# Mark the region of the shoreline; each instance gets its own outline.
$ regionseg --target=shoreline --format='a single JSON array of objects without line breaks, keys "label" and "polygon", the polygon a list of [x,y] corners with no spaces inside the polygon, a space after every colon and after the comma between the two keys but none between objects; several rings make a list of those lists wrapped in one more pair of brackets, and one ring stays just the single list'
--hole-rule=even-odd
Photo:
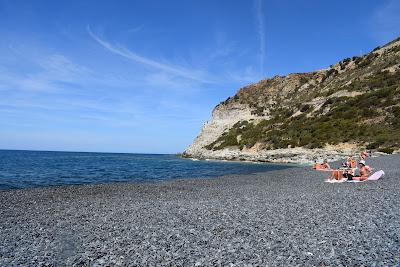
[{"label": "shoreline", "polygon": [[231,158],[233,159],[225,158],[209,158],[185,156],[179,155],[180,158],[195,161],[204,161],[225,162],[239,163],[260,164],[270,164],[283,165],[287,165],[293,167],[303,167],[308,166],[308,163],[302,163],[282,162],[275,162],[259,160],[255,160],[239,158]]},{"label": "shoreline", "polygon": [[248,174],[256,172],[292,167],[291,165],[281,164],[255,164],[251,162],[232,162],[215,160],[201,161],[181,158],[174,154],[158,156],[149,155],[137,156],[120,156],[91,153],[90,155],[83,155],[76,153],[69,155],[65,153],[53,152],[21,153],[17,151],[10,151],[10,153],[2,153],[3,164],[0,169],[0,190],[12,190],[25,188],[85,184],[104,184],[116,182],[155,182],[168,180],[202,178],[207,177],[215,177],[232,174]]},{"label": "shoreline", "polygon": [[183,179],[151,183],[125,183],[60,186],[0,191],[0,253],[0,265],[102,265],[202,266],[217,265],[266,265],[277,266],[300,265],[319,266],[358,265],[394,266],[399,261],[400,237],[400,176],[400,155],[392,155],[384,157],[369,158],[367,162],[377,169],[385,169],[385,178],[375,182],[331,184],[323,182],[328,174],[314,171],[309,166],[242,175],[231,175],[201,179]]},{"label": "shoreline", "polygon": [[[154,184],[158,184],[173,183],[177,182],[185,183],[186,181],[197,180],[209,180],[220,179],[226,177],[239,176],[243,176],[259,174],[260,175],[266,173],[279,171],[281,170],[268,170],[264,171],[260,171],[243,174],[229,174],[217,176],[208,176],[190,177],[184,178],[178,177],[180,178],[174,178],[166,180],[148,180],[134,181],[128,182],[128,181],[97,183],[80,183],[74,184],[52,185],[39,186],[20,188],[14,188],[0,189],[0,195],[2,192],[19,191],[24,191],[45,189],[62,188],[68,189],[69,187],[73,188],[73,187],[108,186],[115,186],[119,185],[124,186],[124,185],[131,186],[144,186]],[[300,168],[306,166],[294,165],[287,168]],[[264,162],[247,162],[250,164],[264,164]]]},{"label": "shoreline", "polygon": [[[187,177],[183,177],[171,178],[163,180],[156,179],[152,180],[124,181],[116,181],[97,183],[91,183],[93,182],[71,184],[53,185],[40,185],[27,187],[5,188],[0,188],[0,194],[5,191],[28,190],[41,189],[77,187],[92,186],[125,185],[137,185],[156,184],[160,184],[172,182],[183,182],[193,180],[198,180],[217,179],[225,177],[236,176],[243,176],[256,174],[260,174],[278,171],[282,169],[276,170],[255,171],[243,174],[241,173],[210,176]],[[276,163],[263,162],[239,161],[233,161],[225,160],[209,159],[209,161],[224,162],[240,163],[257,164],[270,164],[284,166],[286,165],[288,169],[290,168],[305,167],[297,164],[283,163],[282,164]],[[184,158],[182,159],[193,160],[189,158]],[[205,158],[204,161],[208,161]],[[201,158],[197,160],[202,160]]]},{"label": "shoreline", "polygon": [[[283,149],[253,152],[244,152],[237,150],[231,150],[211,151],[205,150],[193,154],[187,153],[183,153],[179,156],[184,159],[199,160],[216,160],[236,162],[272,163],[273,164],[291,164],[303,166],[311,165],[316,161],[321,162],[326,159],[330,162],[335,162],[343,160],[349,155],[358,158],[359,151],[356,152],[352,151],[340,151],[321,149],[310,149],[296,148],[294,149]],[[373,154],[373,158],[390,155],[382,152],[374,151]],[[392,154],[399,154],[397,151]]]}]

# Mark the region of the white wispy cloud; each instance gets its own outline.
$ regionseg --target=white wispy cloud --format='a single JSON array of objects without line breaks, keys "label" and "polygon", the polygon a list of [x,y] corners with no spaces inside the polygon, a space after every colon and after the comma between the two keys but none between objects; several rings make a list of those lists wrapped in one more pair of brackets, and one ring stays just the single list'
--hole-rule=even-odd
[{"label": "white wispy cloud", "polygon": [[18,58],[15,59],[13,64],[18,66],[17,60],[24,62],[29,62],[30,69],[22,71],[18,68],[14,69],[5,65],[0,65],[0,90],[15,90],[45,92],[52,92],[69,90],[71,89],[75,91],[83,87],[92,88],[107,88],[131,87],[139,82],[127,79],[119,75],[108,73],[99,73],[85,66],[78,64],[62,54],[55,54],[34,56],[27,52],[18,51]]},{"label": "white wispy cloud", "polygon": [[128,29],[127,32],[128,34],[135,33],[141,31],[144,27],[144,25],[142,24],[140,25],[139,26]]},{"label": "white wispy cloud", "polygon": [[255,8],[257,28],[260,44],[260,52],[259,50],[260,56],[259,54],[260,60],[260,71],[262,75],[264,72],[265,58],[266,54],[265,43],[265,28],[263,19],[264,17],[262,7],[262,0],[255,0]]},{"label": "white wispy cloud", "polygon": [[108,50],[113,53],[121,56],[135,62],[175,75],[194,80],[199,82],[206,83],[213,83],[213,80],[203,77],[207,75],[200,71],[192,70],[163,63],[139,55],[120,45],[114,45],[96,35],[91,29],[90,26],[87,26],[87,30],[89,34],[95,41]]}]

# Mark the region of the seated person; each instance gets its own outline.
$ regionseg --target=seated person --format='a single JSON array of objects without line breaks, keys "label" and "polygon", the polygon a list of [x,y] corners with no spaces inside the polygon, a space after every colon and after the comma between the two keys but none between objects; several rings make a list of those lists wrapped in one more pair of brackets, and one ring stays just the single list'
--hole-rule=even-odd
[{"label": "seated person", "polygon": [[371,175],[371,171],[372,171],[370,167],[366,165],[364,160],[360,160],[359,165],[359,175],[355,176],[351,175],[348,175],[348,180],[353,180],[362,181],[367,180],[370,175]]},{"label": "seated person", "polygon": [[349,155],[345,164],[346,166],[344,167],[349,168],[355,169],[356,167],[357,169],[357,162],[353,157],[352,155]]},{"label": "seated person", "polygon": [[361,151],[363,152],[360,152],[359,156],[360,160],[365,160],[367,156],[368,158],[369,154],[365,151]]}]

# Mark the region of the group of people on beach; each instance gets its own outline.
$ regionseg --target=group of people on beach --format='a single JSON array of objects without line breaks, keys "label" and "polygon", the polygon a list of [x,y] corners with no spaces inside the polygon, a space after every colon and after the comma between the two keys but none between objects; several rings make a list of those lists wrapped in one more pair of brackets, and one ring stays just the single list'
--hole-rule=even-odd
[{"label": "group of people on beach", "polygon": [[327,180],[338,180],[347,179],[348,181],[352,180],[361,181],[367,180],[372,173],[372,168],[367,165],[365,161],[367,157],[371,156],[369,152],[363,151],[359,154],[359,158],[358,165],[356,159],[351,155],[348,156],[346,161],[342,163],[341,168],[337,169],[332,169],[330,165],[328,164],[327,160],[320,164],[316,163],[313,165],[313,169],[323,171],[329,171],[331,174]]}]

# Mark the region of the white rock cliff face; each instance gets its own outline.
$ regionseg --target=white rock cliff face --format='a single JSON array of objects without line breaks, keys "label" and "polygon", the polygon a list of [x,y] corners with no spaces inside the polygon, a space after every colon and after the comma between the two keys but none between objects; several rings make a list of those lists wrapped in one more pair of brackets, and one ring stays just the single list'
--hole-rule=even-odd
[{"label": "white rock cliff face", "polygon": [[206,146],[213,142],[221,136],[223,132],[231,128],[236,122],[243,120],[247,121],[251,119],[256,119],[257,117],[251,114],[251,109],[245,105],[238,104],[232,105],[227,106],[222,103],[214,108],[211,120],[207,121],[203,126],[200,133],[196,138],[192,144],[185,150],[184,154],[190,157],[201,158],[213,158],[213,151],[205,149],[204,146]]}]

